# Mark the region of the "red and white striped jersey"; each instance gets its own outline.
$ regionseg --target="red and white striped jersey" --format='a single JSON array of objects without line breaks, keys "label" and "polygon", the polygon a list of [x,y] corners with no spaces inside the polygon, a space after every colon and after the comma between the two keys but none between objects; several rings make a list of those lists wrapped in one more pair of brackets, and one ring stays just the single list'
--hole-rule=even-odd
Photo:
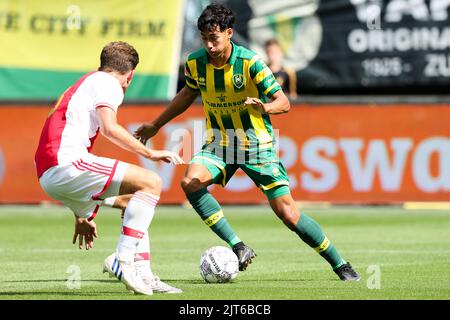
[{"label": "red and white striped jersey", "polygon": [[90,151],[97,136],[99,131],[99,121],[96,109],[98,107],[108,107],[116,112],[124,97],[124,92],[118,80],[110,74],[101,71],[97,71],[86,74],[82,77],[72,86],[63,93],[55,104],[46,121],[40,137],[39,145],[35,155],[35,162],[38,178],[49,168],[59,164],[66,164],[77,160]]}]

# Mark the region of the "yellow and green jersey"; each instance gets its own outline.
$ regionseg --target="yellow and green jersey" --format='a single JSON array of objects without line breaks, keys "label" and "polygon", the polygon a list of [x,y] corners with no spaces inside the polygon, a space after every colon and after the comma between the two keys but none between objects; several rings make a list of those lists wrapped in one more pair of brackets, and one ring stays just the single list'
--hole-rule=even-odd
[{"label": "yellow and green jersey", "polygon": [[232,53],[227,63],[223,66],[218,68],[209,63],[207,51],[203,48],[191,54],[185,65],[186,86],[201,93],[206,120],[206,145],[214,142],[223,147],[237,146],[241,149],[247,150],[256,148],[261,149],[271,148],[274,138],[273,131],[269,115],[261,113],[252,107],[243,105],[247,97],[257,97],[264,102],[276,92],[281,89],[271,71],[258,55],[247,49],[232,43]]}]

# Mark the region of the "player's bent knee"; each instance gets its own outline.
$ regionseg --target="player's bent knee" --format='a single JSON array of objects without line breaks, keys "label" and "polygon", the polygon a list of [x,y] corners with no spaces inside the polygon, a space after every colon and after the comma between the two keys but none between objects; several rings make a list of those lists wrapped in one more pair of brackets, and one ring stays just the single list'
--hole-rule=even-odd
[{"label": "player's bent knee", "polygon": [[162,180],[160,176],[156,173],[152,171],[139,167],[132,165],[130,165],[121,184],[120,191],[120,195],[130,194],[134,194],[135,192],[140,191],[152,194],[159,196],[161,192],[162,188]]},{"label": "player's bent knee", "polygon": [[162,188],[162,178],[157,174],[152,172],[148,172],[143,178],[141,182],[141,191],[142,191],[153,194],[159,196],[161,192]]},{"label": "player's bent knee", "polygon": [[292,210],[286,209],[288,210],[281,210],[281,213],[280,211],[279,216],[285,225],[291,230],[295,230],[300,216],[298,212],[293,212]]},{"label": "player's bent knee", "polygon": [[162,179],[159,175],[155,174],[153,174],[153,176],[151,180],[151,186],[154,193],[160,194],[162,189],[162,185],[163,183]]},{"label": "player's bent knee", "polygon": [[181,181],[181,186],[184,192],[187,194],[195,192],[201,189],[203,186],[199,179],[197,178],[184,177]]}]

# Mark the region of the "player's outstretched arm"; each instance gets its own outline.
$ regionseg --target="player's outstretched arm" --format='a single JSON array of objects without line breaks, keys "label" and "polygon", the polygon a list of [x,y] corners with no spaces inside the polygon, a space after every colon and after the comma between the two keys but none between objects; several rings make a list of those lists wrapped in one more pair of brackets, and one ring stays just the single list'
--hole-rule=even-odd
[{"label": "player's outstretched arm", "polygon": [[171,120],[185,111],[194,101],[197,97],[199,93],[186,87],[184,87],[173,99],[166,108],[153,122],[144,124],[135,131],[134,136],[138,139],[144,144],[146,143],[148,139],[154,136],[159,130],[163,126]]},{"label": "player's outstretched arm", "polygon": [[273,94],[272,98],[272,102],[268,103],[264,103],[259,99],[250,97],[245,101],[245,105],[250,105],[262,113],[272,114],[276,115],[277,114],[287,113],[290,109],[290,103],[288,99],[282,90],[279,90]]},{"label": "player's outstretched arm", "polygon": [[117,123],[116,113],[111,109],[107,107],[98,107],[97,112],[100,122],[100,132],[106,137],[114,143],[124,149],[133,152],[153,161],[160,161],[170,162],[174,164],[181,164],[183,161],[180,156],[172,152],[164,150],[152,150],[144,146],[123,127]]}]

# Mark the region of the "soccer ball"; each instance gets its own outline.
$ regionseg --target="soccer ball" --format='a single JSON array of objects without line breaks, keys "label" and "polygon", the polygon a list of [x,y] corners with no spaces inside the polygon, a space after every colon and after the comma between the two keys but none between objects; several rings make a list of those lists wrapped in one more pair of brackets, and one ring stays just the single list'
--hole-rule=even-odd
[{"label": "soccer ball", "polygon": [[239,272],[238,259],[234,252],[229,248],[221,246],[214,246],[206,250],[202,255],[200,259],[200,273],[202,277],[206,282],[211,283],[225,283],[230,281],[236,278]]}]

